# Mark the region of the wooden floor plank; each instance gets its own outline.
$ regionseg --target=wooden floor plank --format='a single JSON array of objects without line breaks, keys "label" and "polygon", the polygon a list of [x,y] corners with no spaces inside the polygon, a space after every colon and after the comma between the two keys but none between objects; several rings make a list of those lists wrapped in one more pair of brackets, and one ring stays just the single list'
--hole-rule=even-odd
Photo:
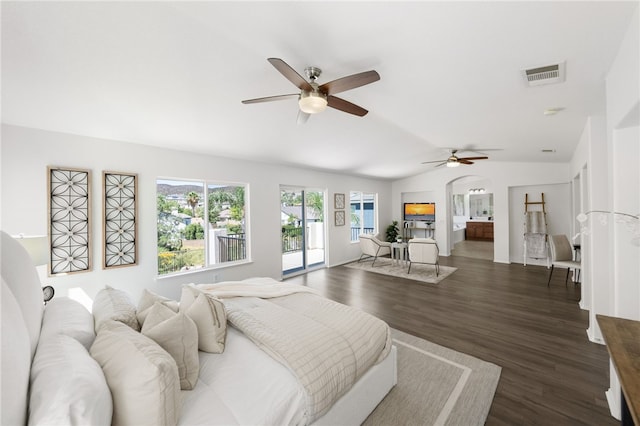
[{"label": "wooden floor plank", "polygon": [[609,388],[609,365],[606,347],[587,340],[588,313],[579,309],[580,287],[570,282],[565,288],[564,274],[554,274],[551,285],[547,287],[548,271],[545,267],[501,264],[469,257],[451,256],[439,258],[442,265],[456,266],[459,270],[437,285],[428,284],[337,266],[290,278],[286,281],[301,284],[317,289],[328,298],[362,309],[385,320],[392,327],[430,341],[499,365],[503,368],[501,377],[486,425],[615,425],[619,423],[610,415],[604,392]]}]

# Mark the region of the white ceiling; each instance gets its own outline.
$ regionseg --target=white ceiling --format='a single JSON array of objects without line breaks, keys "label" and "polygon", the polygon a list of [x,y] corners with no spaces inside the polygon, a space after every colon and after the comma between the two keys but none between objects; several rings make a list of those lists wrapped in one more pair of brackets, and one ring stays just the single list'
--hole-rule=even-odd
[{"label": "white ceiling", "polygon": [[[416,174],[434,168],[420,162],[446,158],[446,147],[494,148],[488,161],[568,162],[589,115],[604,114],[604,78],[639,2],[588,1],[584,2],[117,2],[2,2],[2,122],[9,124],[267,162],[390,179]],[[295,100],[245,105],[240,100],[296,92],[296,88],[267,62],[268,57],[280,57],[304,76],[304,68],[311,65],[323,68],[319,83],[375,68],[382,80],[338,95],[371,111],[361,118],[332,109],[311,117],[306,125],[296,125],[297,105]],[[566,83],[526,88],[520,70],[566,60]],[[555,116],[542,115],[550,107],[566,108]],[[557,152],[543,155],[541,149],[553,149]]]}]

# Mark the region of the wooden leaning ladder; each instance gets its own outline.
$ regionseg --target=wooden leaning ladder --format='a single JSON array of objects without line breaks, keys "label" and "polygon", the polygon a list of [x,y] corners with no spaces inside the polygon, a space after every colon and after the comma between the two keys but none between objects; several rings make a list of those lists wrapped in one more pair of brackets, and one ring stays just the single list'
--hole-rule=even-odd
[{"label": "wooden leaning ladder", "polygon": [[[529,205],[541,205],[543,214],[545,215],[545,226],[546,224],[546,213],[545,206],[544,193],[541,193],[541,201],[529,201],[528,194],[529,193],[525,193],[525,209],[524,214],[526,215],[529,211]],[[526,239],[523,238],[524,249],[523,256],[523,261],[525,267],[527,264],[527,252]],[[549,257],[547,257],[547,267],[550,267],[549,263],[550,261]],[[548,231],[545,237],[545,241],[548,241]]]},{"label": "wooden leaning ladder", "polygon": [[545,208],[544,193],[541,193],[541,201],[534,202],[530,202],[528,199],[528,193],[526,193],[525,196],[525,215],[528,211],[528,206],[531,205],[542,205],[542,212],[546,214]]}]

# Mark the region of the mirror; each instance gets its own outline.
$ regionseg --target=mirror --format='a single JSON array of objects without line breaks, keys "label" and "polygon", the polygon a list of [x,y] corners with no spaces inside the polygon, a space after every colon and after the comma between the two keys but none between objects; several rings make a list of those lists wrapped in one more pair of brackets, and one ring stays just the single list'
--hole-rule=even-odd
[{"label": "mirror", "polygon": [[470,194],[469,197],[469,205],[470,209],[469,216],[473,218],[478,217],[493,217],[493,194]]},{"label": "mirror", "polygon": [[465,195],[463,194],[454,194],[453,197],[453,215],[456,216],[464,216],[466,215],[465,210]]}]

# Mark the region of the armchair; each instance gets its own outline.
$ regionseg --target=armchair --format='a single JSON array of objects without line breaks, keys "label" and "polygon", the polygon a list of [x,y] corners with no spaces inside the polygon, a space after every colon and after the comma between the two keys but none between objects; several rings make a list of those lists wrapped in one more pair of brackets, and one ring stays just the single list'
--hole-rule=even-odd
[{"label": "armchair", "polygon": [[438,260],[439,256],[439,250],[436,241],[430,238],[413,238],[408,241],[409,265],[407,273],[410,273],[412,263],[421,263],[434,265],[436,269],[436,277],[439,273],[439,264]]},{"label": "armchair", "polygon": [[380,256],[391,255],[391,243],[382,240],[377,236],[370,234],[361,234],[359,237],[359,241],[362,254],[358,262],[359,262],[365,257],[373,257],[372,267],[374,264],[376,259]]}]

